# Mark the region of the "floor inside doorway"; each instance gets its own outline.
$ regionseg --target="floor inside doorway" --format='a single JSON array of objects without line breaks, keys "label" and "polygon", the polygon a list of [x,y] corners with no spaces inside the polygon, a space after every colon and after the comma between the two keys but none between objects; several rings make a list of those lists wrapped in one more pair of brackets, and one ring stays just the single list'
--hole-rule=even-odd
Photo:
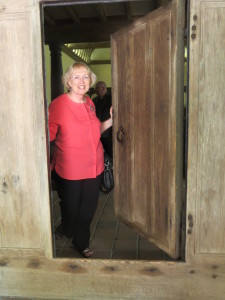
[{"label": "floor inside doorway", "polygon": [[[106,194],[100,192],[99,200],[97,209],[91,225],[91,233],[90,246],[94,251],[92,258],[103,259],[153,260],[172,260],[169,256],[132,230],[126,225],[119,220],[117,218],[114,213],[113,192]],[[59,257],[80,258],[80,255],[73,247],[70,239],[64,237],[58,240],[54,239],[55,256]],[[60,217],[59,200],[56,191],[52,191],[52,202],[54,229],[60,222]]]}]

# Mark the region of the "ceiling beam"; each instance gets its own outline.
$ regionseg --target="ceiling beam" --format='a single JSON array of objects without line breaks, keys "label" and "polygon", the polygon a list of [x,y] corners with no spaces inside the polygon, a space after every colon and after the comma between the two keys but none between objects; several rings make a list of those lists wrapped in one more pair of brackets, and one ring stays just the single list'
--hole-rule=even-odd
[{"label": "ceiling beam", "polygon": [[107,22],[107,17],[105,12],[104,5],[100,3],[101,4],[96,4],[95,7],[101,21],[105,23]]},{"label": "ceiling beam", "polygon": [[111,60],[92,60],[87,64],[90,65],[97,65],[102,64],[100,65],[105,64],[111,64]]},{"label": "ceiling beam", "polygon": [[74,10],[73,7],[69,6],[65,6],[66,9],[71,16],[74,22],[74,23],[78,24],[80,23],[80,19],[78,15]]},{"label": "ceiling beam", "polygon": [[130,2],[126,2],[125,4],[126,8],[127,20],[130,22],[134,21],[133,20],[132,14],[133,16],[132,11],[132,3]]},{"label": "ceiling beam", "polygon": [[[57,41],[59,41],[64,44],[73,43],[96,42],[110,42],[110,35],[118,30],[123,27],[130,24],[127,20],[118,20],[114,22],[109,22],[105,24],[98,22],[99,23],[86,22],[74,25],[75,24],[58,25],[53,27],[51,26],[45,26],[45,39],[46,43]],[[102,28],[104,25],[104,29]]]},{"label": "ceiling beam", "polygon": [[[62,44],[79,43],[106,42],[110,42],[110,36],[115,32],[128,25],[141,16],[133,16],[138,1],[141,6],[144,0],[137,0],[134,4],[134,0],[127,1],[123,0],[117,0],[111,2],[119,2],[120,6],[115,3],[115,11],[118,13],[112,14],[106,10],[108,0],[104,0],[100,3],[94,0],[90,0],[88,3],[92,5],[86,5],[85,0],[83,0],[87,15],[85,16],[86,13],[79,15],[80,11],[79,12],[80,5],[68,5],[68,0],[66,0],[66,5],[63,6],[62,11],[66,9],[68,13],[64,16],[65,20],[60,16],[61,12],[59,11],[54,15],[54,10],[51,14],[51,7],[47,6],[44,10],[45,14],[45,24],[44,28],[45,42],[47,44],[51,42],[61,42]],[[146,0],[144,1],[150,2],[155,4],[157,1],[159,3],[170,0]],[[121,14],[117,12],[121,10]],[[125,15],[123,14],[125,9]],[[54,16],[55,22],[53,19]]]},{"label": "ceiling beam", "polygon": [[61,48],[62,52],[64,52],[66,54],[75,61],[78,61],[86,63],[85,61],[78,56],[70,49],[66,46],[64,45],[63,44]]},{"label": "ceiling beam", "polygon": [[72,50],[65,45],[62,45],[61,50],[72,59],[75,61],[78,61],[86,63],[84,64],[92,65],[107,64],[111,64],[111,60],[110,59],[108,60],[90,60],[88,63],[75,54]]},{"label": "ceiling beam", "polygon": [[56,25],[54,18],[45,10],[44,15],[44,22],[50,26],[53,27]]},{"label": "ceiling beam", "polygon": [[172,0],[156,0],[156,4],[158,8],[159,7],[167,4],[167,3],[171,1]]},{"label": "ceiling beam", "polygon": [[110,46],[110,42],[95,42],[91,43],[73,43],[67,44],[67,47],[70,49],[95,49],[108,48],[112,47]]}]

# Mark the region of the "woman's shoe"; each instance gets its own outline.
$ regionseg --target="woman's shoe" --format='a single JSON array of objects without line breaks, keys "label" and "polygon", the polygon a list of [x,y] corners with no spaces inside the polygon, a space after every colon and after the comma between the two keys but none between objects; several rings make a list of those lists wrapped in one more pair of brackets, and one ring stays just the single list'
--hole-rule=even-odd
[{"label": "woman's shoe", "polygon": [[90,248],[86,248],[82,251],[81,255],[86,258],[89,258],[93,255],[94,251]]}]

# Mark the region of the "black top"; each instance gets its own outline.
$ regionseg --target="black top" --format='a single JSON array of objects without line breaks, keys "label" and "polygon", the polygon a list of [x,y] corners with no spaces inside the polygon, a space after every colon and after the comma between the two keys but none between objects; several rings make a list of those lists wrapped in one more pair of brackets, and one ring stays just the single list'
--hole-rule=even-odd
[{"label": "black top", "polygon": [[112,106],[112,102],[111,95],[107,93],[106,93],[103,98],[102,98],[98,96],[93,99],[94,105],[95,103],[96,110],[96,114],[100,121],[102,122],[110,118],[110,107]]},{"label": "black top", "polygon": [[[110,94],[108,93],[106,93],[102,98],[98,96],[93,99],[93,101],[95,105],[96,110],[96,114],[100,121],[103,122],[107,120],[111,117],[110,114],[110,109],[112,105],[112,99]],[[101,134],[101,139],[104,149],[108,155],[112,158],[112,126],[111,126]]]}]

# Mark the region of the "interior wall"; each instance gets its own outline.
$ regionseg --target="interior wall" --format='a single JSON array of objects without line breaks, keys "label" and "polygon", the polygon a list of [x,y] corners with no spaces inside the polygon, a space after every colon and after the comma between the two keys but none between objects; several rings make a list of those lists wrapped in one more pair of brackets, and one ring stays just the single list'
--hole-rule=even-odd
[{"label": "interior wall", "polygon": [[[93,65],[95,64],[91,65],[90,66],[91,70],[97,75],[97,81],[105,81],[108,87],[111,87],[111,64],[99,64]],[[45,73],[46,79],[46,94],[48,106],[50,104],[51,100],[51,66],[50,61],[51,63],[49,46],[45,45],[44,49],[45,53],[44,52],[45,58],[45,67],[46,75]],[[63,74],[69,66],[75,61],[69,57],[69,56],[62,52],[62,60]],[[99,59],[99,55],[103,55],[102,50],[102,49],[97,50],[99,51],[95,51],[95,56],[91,59],[97,60]],[[107,50],[103,50],[105,51],[105,55],[109,56]]]},{"label": "interior wall", "polygon": [[101,65],[97,64],[99,65],[91,65],[90,67],[97,76],[97,81],[104,81],[108,87],[111,87],[111,64],[105,64]]},{"label": "interior wall", "polygon": [[[90,66],[93,71],[97,76],[97,81],[104,81],[108,87],[111,87],[111,64],[94,64]],[[102,49],[96,49],[92,52],[91,59],[92,61],[107,60],[111,60],[111,49],[109,48],[104,48]]]}]

